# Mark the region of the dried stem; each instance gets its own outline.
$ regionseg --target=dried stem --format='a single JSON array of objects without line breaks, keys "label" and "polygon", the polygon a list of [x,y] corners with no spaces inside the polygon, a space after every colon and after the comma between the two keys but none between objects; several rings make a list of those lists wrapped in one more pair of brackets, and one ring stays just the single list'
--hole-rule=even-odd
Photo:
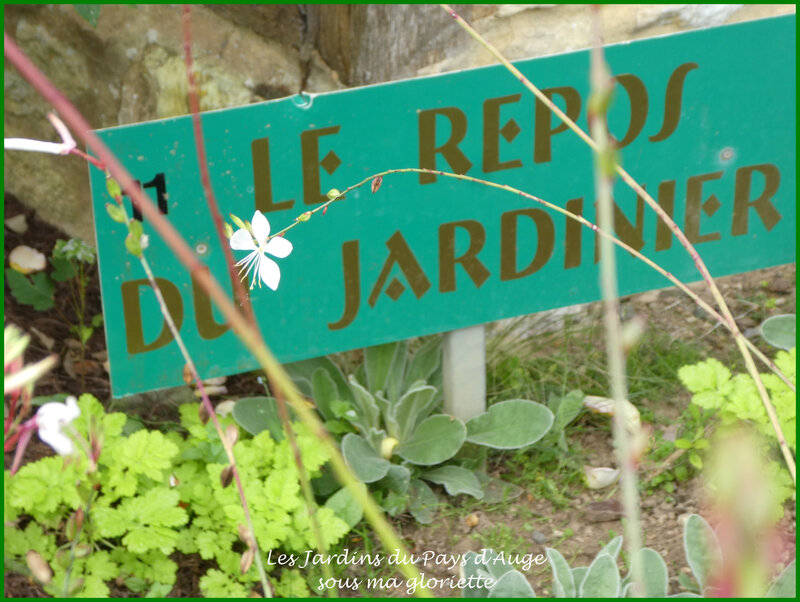
[{"label": "dried stem", "polygon": [[[625,169],[615,163],[614,170],[626,184],[630,187],[655,211],[658,216],[669,228],[689,254],[714,298],[743,358],[748,371],[754,381],[769,418],[793,481],[796,483],[796,467],[794,459],[785,439],[776,413],[747,347],[747,341],[740,331],[718,287],[697,251],[671,217],[666,213],[643,187],[639,185]],[[449,5],[441,4],[442,8],[474,39],[492,54],[528,89],[557,116],[596,153],[600,150],[596,143],[552,101],[532,83],[493,46],[468,24]]]},{"label": "dried stem", "polygon": [[[630,556],[635,595],[641,595],[645,590],[641,563],[633,561],[638,555],[642,540],[639,508],[636,460],[632,452],[631,438],[641,437],[641,428],[637,421],[628,420],[626,408],[627,392],[625,372],[625,360],[621,336],[621,324],[619,313],[615,250],[609,238],[604,237],[600,242],[600,267],[606,341],[606,350],[610,381],[611,396],[614,401],[613,433],[619,468],[623,508],[626,519],[625,526],[625,543]],[[598,7],[594,6],[596,39],[591,52],[591,92],[588,106],[592,137],[598,148],[594,166],[596,197],[598,205],[598,227],[605,232],[613,229],[613,214],[612,197],[614,174],[615,152],[610,140],[607,128],[607,112],[613,88],[613,82],[604,59],[599,29]]]},{"label": "dried stem", "polygon": [[[282,391],[301,420],[311,428],[328,452],[333,470],[342,485],[346,486],[363,510],[386,549],[399,550],[400,554],[407,554],[406,548],[368,492],[364,491],[346,464],[336,444],[314,412],[307,407],[287,374],[264,343],[259,334],[236,308],[217,281],[191,251],[186,242],[169,222],[160,213],[148,196],[136,186],[131,176],[94,132],[80,113],[19,49],[8,34],[4,32],[4,49],[6,57],[47,102],[57,109],[73,132],[91,149],[123,189],[127,191],[133,203],[199,284],[214,302],[231,326],[232,330],[249,350],[275,386],[273,390]],[[420,580],[420,573],[415,566],[403,564],[399,568],[407,578]],[[430,593],[425,587],[418,590],[418,596],[430,597]]]},{"label": "dried stem", "polygon": [[188,87],[188,98],[191,115],[201,181],[207,203],[222,250],[229,273],[235,298],[253,328],[258,328],[249,298],[238,275],[233,257],[224,229],[224,223],[212,188],[208,164],[199,106],[199,102],[194,72],[191,45],[191,5],[183,5],[182,23],[183,27],[184,41],[183,45]]},{"label": "dried stem", "polygon": [[[196,83],[194,73],[191,43],[191,5],[183,5],[182,21],[184,38],[184,56],[187,76],[189,105],[192,119],[195,143],[202,186],[229,272],[236,300],[243,309],[245,316],[251,323],[253,328],[258,328],[249,298],[238,275],[225,231],[223,219],[220,213],[213,190],[209,173]],[[322,554],[325,550],[315,510],[316,505],[305,468],[302,461],[302,457],[283,397],[278,395],[279,414],[292,449],[302,489],[305,499],[317,548]],[[326,580],[333,575],[329,564],[323,564],[323,573]],[[262,572],[261,559],[256,552],[256,557]],[[250,526],[251,534],[255,541],[255,534]]]},{"label": "dried stem", "polygon": [[[222,428],[213,406],[205,390],[204,384],[175,324],[164,299],[160,288],[143,253],[139,258],[149,282],[155,293],[162,314],[177,344],[201,395],[202,403],[214,425],[229,461],[237,487],[247,527],[255,547],[255,560],[265,598],[272,597],[272,593],[263,563],[243,486],[238,469],[232,445]],[[124,206],[119,198],[118,202],[124,211]]]}]

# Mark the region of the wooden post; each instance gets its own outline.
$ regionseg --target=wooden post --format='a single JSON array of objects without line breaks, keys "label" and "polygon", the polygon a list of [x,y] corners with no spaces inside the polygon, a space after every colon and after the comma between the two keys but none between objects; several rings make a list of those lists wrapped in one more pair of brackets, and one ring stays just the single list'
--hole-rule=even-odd
[{"label": "wooden post", "polygon": [[486,375],[485,330],[483,324],[472,327],[446,332],[443,341],[443,365],[444,411],[464,422],[486,411]]}]

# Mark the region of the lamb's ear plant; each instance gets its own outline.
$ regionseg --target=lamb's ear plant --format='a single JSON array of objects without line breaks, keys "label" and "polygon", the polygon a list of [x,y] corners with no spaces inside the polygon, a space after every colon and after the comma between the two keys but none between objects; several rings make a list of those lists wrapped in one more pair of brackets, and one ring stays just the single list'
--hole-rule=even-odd
[{"label": "lamb's ear plant", "polygon": [[[474,463],[459,455],[466,444],[491,449],[516,449],[534,444],[545,435],[553,424],[553,414],[546,406],[532,401],[517,399],[492,404],[488,411],[465,422],[441,412],[441,348],[439,338],[426,340],[414,353],[409,353],[407,341],[365,348],[363,365],[347,380],[331,359],[316,359],[286,366],[301,391],[312,399],[330,431],[342,434],[341,447],[344,458],[359,480],[369,485],[384,509],[393,517],[408,510],[422,524],[432,522],[437,499],[429,484],[441,485],[449,495],[465,494],[483,500],[491,480],[474,467]],[[274,413],[272,401],[265,399],[260,402],[261,412],[256,411],[256,402],[245,399],[243,410],[234,413],[241,418],[246,411],[254,419]],[[514,486],[495,482],[493,486],[503,488],[510,494]],[[246,429],[248,422],[240,422]]]},{"label": "lamb's ear plant", "polygon": [[[632,569],[636,564],[644,576],[643,585],[644,591],[638,592],[638,597],[663,598],[714,597],[718,594],[709,583],[709,577],[719,570],[724,554],[713,530],[701,516],[692,513],[685,522],[683,537],[685,557],[695,581],[682,580],[686,591],[669,595],[669,575],[667,565],[658,551],[644,547],[630,561],[628,574],[623,577],[619,569],[619,555],[622,545],[622,536],[615,537],[599,551],[589,566],[571,567],[562,554],[555,549],[546,548],[546,556],[552,572],[552,596],[558,598],[604,598],[635,597]],[[524,575],[495,552],[484,549],[480,554],[468,551],[461,571],[464,578],[472,577],[475,584],[481,577],[480,586],[462,590],[462,597],[496,598],[501,597],[536,597]],[[795,560],[793,560],[764,592],[767,597],[795,597]],[[491,585],[486,585],[490,580],[496,581]]]}]

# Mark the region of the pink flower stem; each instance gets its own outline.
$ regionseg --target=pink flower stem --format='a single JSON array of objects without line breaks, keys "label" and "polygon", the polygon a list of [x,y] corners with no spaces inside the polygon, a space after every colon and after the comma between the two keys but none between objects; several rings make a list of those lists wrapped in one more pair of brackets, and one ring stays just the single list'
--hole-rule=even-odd
[{"label": "pink flower stem", "polygon": [[188,98],[191,115],[201,181],[207,203],[224,256],[229,273],[235,297],[252,327],[257,329],[257,325],[247,293],[238,275],[232,253],[225,233],[223,220],[214,194],[207,162],[207,157],[195,77],[194,73],[192,53],[191,20],[191,5],[183,5],[183,16],[182,14],[184,56],[188,86]]}]

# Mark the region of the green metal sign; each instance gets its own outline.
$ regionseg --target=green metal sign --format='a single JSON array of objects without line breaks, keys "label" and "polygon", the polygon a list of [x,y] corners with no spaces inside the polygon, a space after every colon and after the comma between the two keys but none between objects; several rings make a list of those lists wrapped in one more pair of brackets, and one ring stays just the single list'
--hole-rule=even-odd
[{"label": "green metal sign", "polygon": [[[288,232],[292,253],[275,261],[281,273],[277,290],[255,287],[249,296],[266,340],[279,359],[287,362],[599,299],[596,241],[593,232],[514,194],[424,173],[387,176],[376,195],[365,186]],[[591,152],[502,67],[490,67],[318,95],[297,97],[202,114],[213,187],[223,213],[249,219],[260,209],[275,232],[323,201],[329,188],[342,189],[373,173],[392,168],[425,167],[471,175],[520,188],[595,221]],[[715,277],[795,261],[795,159],[796,104],[795,17],[790,15],[607,47],[607,58],[619,81],[609,119],[625,165],[687,233]],[[94,169],[91,175],[106,329],[113,393],[119,395],[182,384],[184,362],[161,317],[152,292],[138,263],[124,251],[125,228],[106,216],[107,194],[103,175]],[[222,283],[231,286],[201,187],[190,116],[102,130],[100,134]],[[152,235],[147,253],[176,321],[203,378],[255,369],[255,363],[164,243]],[[698,280],[692,260],[650,209],[620,182],[615,187],[616,235],[684,280]],[[519,68],[585,128],[590,54],[583,51],[515,63]],[[621,250],[618,255],[621,295],[668,286],[668,281]]]}]

